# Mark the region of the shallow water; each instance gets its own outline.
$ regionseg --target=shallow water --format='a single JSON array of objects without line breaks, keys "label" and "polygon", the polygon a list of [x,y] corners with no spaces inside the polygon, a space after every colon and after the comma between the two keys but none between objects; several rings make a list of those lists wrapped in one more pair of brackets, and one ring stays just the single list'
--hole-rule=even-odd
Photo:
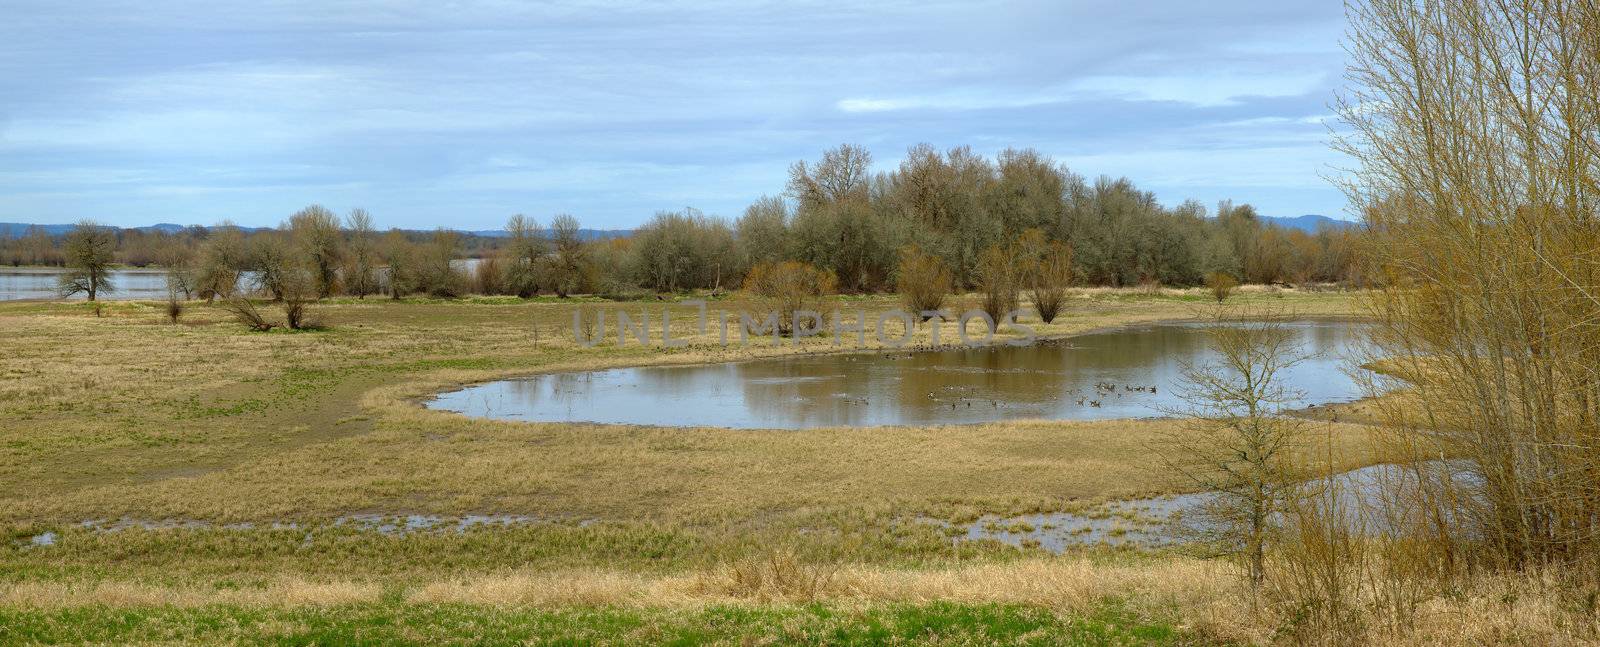
[{"label": "shallow water", "polygon": [[[922,520],[946,527],[955,541],[994,540],[1016,546],[1036,547],[1058,553],[1075,546],[1105,545],[1170,546],[1193,540],[1207,531],[1204,510],[1215,501],[1214,494],[1194,493],[1112,502],[1081,513],[1043,513],[1004,518],[988,514],[968,524],[952,524],[936,520]],[[1416,471],[1452,480],[1471,493],[1481,481],[1473,463],[1466,461],[1430,461],[1411,467],[1384,464],[1368,466],[1309,482],[1310,501],[1329,513],[1351,532],[1376,535],[1391,532],[1393,515],[1402,514],[1386,495],[1413,491]]]},{"label": "shallow water", "polygon": [[[888,352],[824,355],[678,367],[641,367],[545,375],[487,383],[440,394],[427,407],[487,418],[548,422],[572,421],[671,426],[795,429],[834,426],[962,424],[1019,419],[1103,419],[1163,416],[1186,405],[1180,396],[1182,367],[1210,360],[1205,324],[1180,323],[1140,326],[1022,347],[1003,345],[919,352]],[[1302,349],[1316,356],[1282,373],[1283,384],[1303,393],[1291,406],[1352,401],[1362,395],[1359,385],[1346,374],[1342,355],[1358,340],[1358,322],[1319,320],[1289,324]]]}]

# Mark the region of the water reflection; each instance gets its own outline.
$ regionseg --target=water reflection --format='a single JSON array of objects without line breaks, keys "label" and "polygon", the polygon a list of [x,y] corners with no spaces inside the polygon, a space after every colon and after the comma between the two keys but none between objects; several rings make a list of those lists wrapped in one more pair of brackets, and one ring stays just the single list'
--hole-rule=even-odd
[{"label": "water reflection", "polygon": [[[1087,335],[1060,342],[1021,347],[997,346],[926,352],[890,352],[802,357],[695,366],[630,368],[538,376],[483,384],[440,395],[428,405],[432,408],[500,419],[747,428],[959,424],[1014,419],[1103,419],[1158,416],[1183,404],[1178,394],[1182,366],[1208,359],[1207,334],[1200,324],[1161,324]],[[1357,339],[1357,324],[1340,321],[1306,321],[1289,325],[1302,347],[1319,355],[1284,372],[1285,383],[1306,394],[1301,405],[1348,401],[1360,396],[1359,386],[1344,372],[1342,356]]]}]

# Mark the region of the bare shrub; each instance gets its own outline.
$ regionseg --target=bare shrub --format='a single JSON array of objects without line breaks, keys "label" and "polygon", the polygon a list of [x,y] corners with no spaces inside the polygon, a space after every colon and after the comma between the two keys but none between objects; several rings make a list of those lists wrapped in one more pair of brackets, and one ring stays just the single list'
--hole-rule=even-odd
[{"label": "bare shrub", "polygon": [[242,297],[236,297],[224,301],[224,309],[231,313],[240,322],[244,324],[251,330],[261,332],[271,331],[277,325],[269,321],[265,317],[250,299]]},{"label": "bare shrub", "polygon": [[1074,279],[1072,248],[1058,241],[1052,241],[1033,261],[1029,274],[1030,295],[1039,316],[1044,323],[1051,323],[1061,313],[1066,301],[1067,290]]},{"label": "bare shrub", "polygon": [[[580,306],[575,313],[578,330],[581,334],[581,341],[587,342],[600,340],[596,335],[596,327],[602,323],[603,314],[587,306]],[[603,337],[603,329],[599,332]]]},{"label": "bare shrub", "polygon": [[813,312],[824,318],[831,304],[826,298],[836,289],[836,279],[832,272],[818,269],[810,265],[794,261],[758,264],[745,278],[744,288],[755,296],[762,315],[776,312],[778,333],[787,336],[796,334],[796,313]]},{"label": "bare shrub", "polygon": [[1009,246],[994,245],[985,250],[979,257],[975,272],[979,294],[978,308],[990,316],[991,332],[995,331],[1008,314],[1016,310],[1019,303],[1020,272],[1015,256],[1015,250]]},{"label": "bare shrub", "polygon": [[474,269],[472,281],[474,292],[481,295],[491,295],[504,294],[506,290],[506,274],[498,258],[491,256],[479,260]]},{"label": "bare shrub", "polygon": [[321,328],[321,324],[311,317],[310,306],[318,300],[317,296],[324,285],[314,275],[306,272],[295,272],[284,278],[281,302],[285,319],[285,325],[292,330],[311,330]]},{"label": "bare shrub", "polygon": [[1238,281],[1230,274],[1218,271],[1207,274],[1205,278],[1205,285],[1217,303],[1223,303],[1238,285]]},{"label": "bare shrub", "polygon": [[902,249],[896,271],[896,287],[905,306],[913,313],[936,311],[942,307],[951,289],[952,280],[950,271],[941,259],[925,252],[915,244]]},{"label": "bare shrub", "polygon": [[165,313],[171,324],[177,324],[184,310],[184,303],[178,300],[175,294],[171,294],[165,305]]}]

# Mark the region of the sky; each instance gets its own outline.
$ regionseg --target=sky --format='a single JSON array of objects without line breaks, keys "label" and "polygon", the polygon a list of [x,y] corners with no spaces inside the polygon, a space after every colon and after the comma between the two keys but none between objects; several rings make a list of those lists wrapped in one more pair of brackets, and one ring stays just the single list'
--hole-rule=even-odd
[{"label": "sky", "polygon": [[983,154],[1031,146],[1087,177],[1126,176],[1170,206],[1186,200],[1251,202],[1265,215],[1346,217],[1344,196],[1329,182],[1344,161],[1327,146],[1335,121],[1329,108],[1344,72],[1342,3],[1325,0],[950,2],[592,2],[540,4],[502,0],[261,0],[254,2],[0,0],[0,222],[63,223],[89,218],[124,227],[157,223],[277,225],[302,206],[320,203],[342,213],[363,206],[382,227],[491,229],[520,212],[542,220],[567,212],[591,228],[631,228],[660,211],[689,207],[733,219],[761,195],[782,193],[789,164],[845,142],[867,146],[877,170],[892,171],[912,145],[969,146]]}]

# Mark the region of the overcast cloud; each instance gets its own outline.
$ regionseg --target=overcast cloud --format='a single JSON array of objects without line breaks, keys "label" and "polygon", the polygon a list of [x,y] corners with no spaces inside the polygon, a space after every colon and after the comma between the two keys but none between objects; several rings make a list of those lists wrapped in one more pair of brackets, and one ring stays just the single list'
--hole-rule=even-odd
[{"label": "overcast cloud", "polygon": [[341,212],[364,205],[383,226],[493,228],[518,211],[541,219],[567,211],[591,227],[633,227],[658,210],[692,207],[733,218],[755,197],[782,191],[788,164],[845,141],[868,146],[881,169],[891,169],[911,144],[968,145],[988,155],[1007,147],[1035,147],[1085,175],[1127,176],[1171,205],[1188,198],[1252,202],[1268,215],[1343,214],[1344,199],[1325,179],[1341,161],[1327,149],[1329,105],[1343,69],[1341,3],[1325,1],[902,3],[594,2],[559,4],[406,0],[392,2],[266,1],[229,7],[217,2],[0,2],[0,221],[69,222],[85,216],[124,226],[159,222],[275,225],[300,206],[318,201]]}]

